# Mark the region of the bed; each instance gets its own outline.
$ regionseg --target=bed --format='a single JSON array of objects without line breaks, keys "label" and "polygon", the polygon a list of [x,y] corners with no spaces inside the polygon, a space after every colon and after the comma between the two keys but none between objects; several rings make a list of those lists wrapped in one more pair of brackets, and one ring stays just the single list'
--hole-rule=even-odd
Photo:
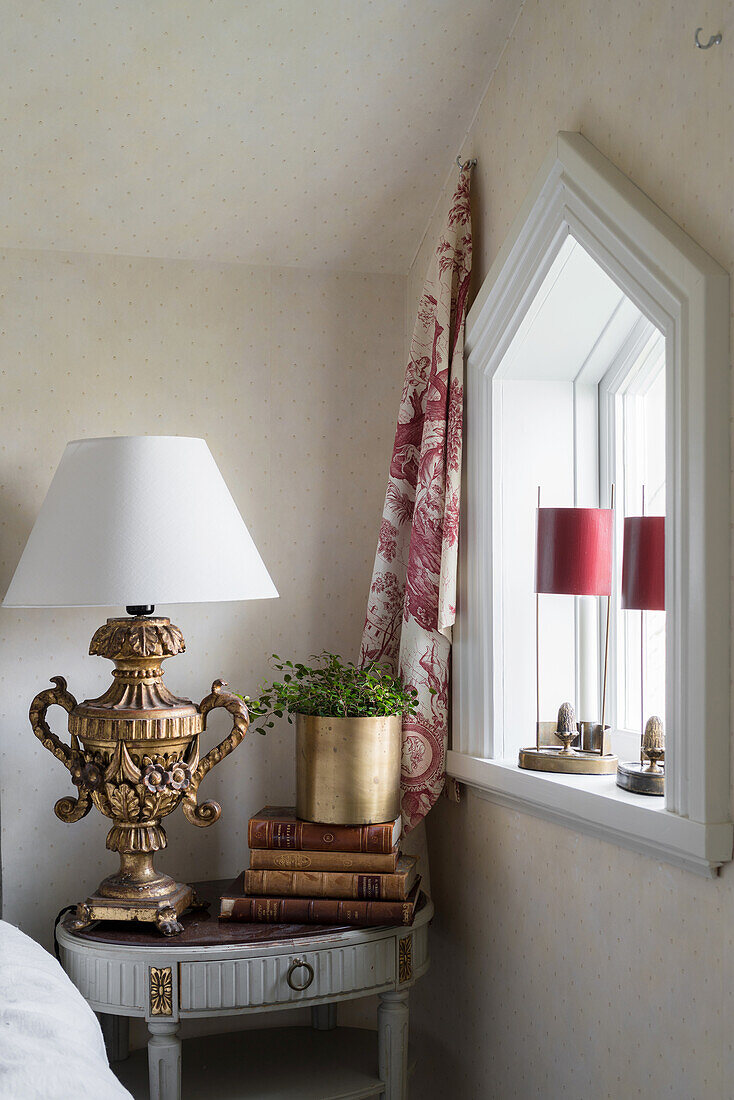
[{"label": "bed", "polygon": [[132,1100],[131,1094],[119,1083],[109,1067],[100,1025],[95,1015],[54,957],[14,926],[0,919],[0,1100],[71,1100],[75,1097],[87,1097],[91,1100]]}]

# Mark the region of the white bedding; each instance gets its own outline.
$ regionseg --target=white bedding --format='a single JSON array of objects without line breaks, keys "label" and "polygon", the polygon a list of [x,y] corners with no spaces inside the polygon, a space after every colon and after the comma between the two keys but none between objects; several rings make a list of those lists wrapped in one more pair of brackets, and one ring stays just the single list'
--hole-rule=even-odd
[{"label": "white bedding", "polygon": [[0,920],[0,1100],[132,1100],[130,1093],[118,1082],[109,1067],[100,1027],[95,1015],[54,957],[12,925]]}]

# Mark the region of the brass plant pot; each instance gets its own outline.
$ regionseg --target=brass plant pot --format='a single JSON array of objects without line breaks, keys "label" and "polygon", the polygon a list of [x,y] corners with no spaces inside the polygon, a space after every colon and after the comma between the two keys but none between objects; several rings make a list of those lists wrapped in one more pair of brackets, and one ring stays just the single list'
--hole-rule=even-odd
[{"label": "brass plant pot", "polygon": [[402,723],[401,716],[340,718],[296,714],[296,815],[304,820],[330,824],[369,824],[394,820],[400,813],[400,786]]},{"label": "brass plant pot", "polygon": [[[182,931],[178,916],[195,900],[191,887],[155,870],[153,856],[168,843],[161,820],[182,804],[188,822],[205,827],[217,821],[222,811],[216,801],[197,802],[198,788],[205,775],[240,743],[247,731],[249,716],[242,700],[226,690],[223,681],[215,681],[210,694],[198,705],[173,695],[162,682],[162,660],[185,650],[182,633],[166,617],[112,618],[95,632],[89,652],[115,661],[112,684],[101,698],[78,703],[61,676],[51,679],[55,686],[38,694],[31,705],[29,720],[37,737],[69,770],[78,795],[59,799],[55,806],[56,815],[68,824],[83,819],[93,805],[113,822],[107,837],[107,848],[120,854],[120,869],[102,882],[94,895],[78,905],[73,927],[78,930],[99,919],[152,921],[165,936]],[[233,715],[233,729],[223,741],[201,758],[199,745],[209,711],[222,706]],[[70,744],[65,744],[51,731],[45,716],[52,704],[67,710]]]}]

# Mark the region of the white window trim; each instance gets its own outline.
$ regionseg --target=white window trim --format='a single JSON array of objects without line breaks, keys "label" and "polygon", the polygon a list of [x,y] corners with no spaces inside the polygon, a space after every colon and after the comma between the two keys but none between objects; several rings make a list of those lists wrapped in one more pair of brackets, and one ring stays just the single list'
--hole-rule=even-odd
[{"label": "white window trim", "polygon": [[[464,500],[457,626],[455,631],[452,747],[447,756],[447,772],[493,799],[708,875],[732,857],[733,831],[730,814],[730,612],[729,282],[727,273],[578,133],[559,133],[468,315],[466,333],[467,374]],[[499,461],[492,439],[492,378],[565,238],[570,232],[664,335],[666,343],[666,545],[667,723],[665,800],[628,795],[611,781],[533,773],[493,758],[495,737],[491,719],[501,668],[495,659],[493,637],[491,463]]]}]

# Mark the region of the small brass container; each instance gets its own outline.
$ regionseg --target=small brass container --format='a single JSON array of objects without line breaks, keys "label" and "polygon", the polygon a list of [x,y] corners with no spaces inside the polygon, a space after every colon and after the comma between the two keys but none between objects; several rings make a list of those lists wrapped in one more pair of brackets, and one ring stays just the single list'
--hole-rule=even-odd
[{"label": "small brass container", "polygon": [[665,745],[663,724],[659,716],[651,716],[646,724],[642,740],[640,762],[620,763],[617,772],[617,785],[634,793],[661,797],[665,792],[665,775],[664,771]]},{"label": "small brass container", "polygon": [[618,764],[616,782],[618,786],[633,793],[654,796],[663,796],[665,792],[665,776],[663,768],[659,766],[651,768],[649,763],[630,762]]},{"label": "small brass container", "polygon": [[369,824],[393,820],[400,815],[400,786],[402,723],[401,716],[378,717],[337,718],[296,714],[296,815],[303,820],[333,824]]}]

